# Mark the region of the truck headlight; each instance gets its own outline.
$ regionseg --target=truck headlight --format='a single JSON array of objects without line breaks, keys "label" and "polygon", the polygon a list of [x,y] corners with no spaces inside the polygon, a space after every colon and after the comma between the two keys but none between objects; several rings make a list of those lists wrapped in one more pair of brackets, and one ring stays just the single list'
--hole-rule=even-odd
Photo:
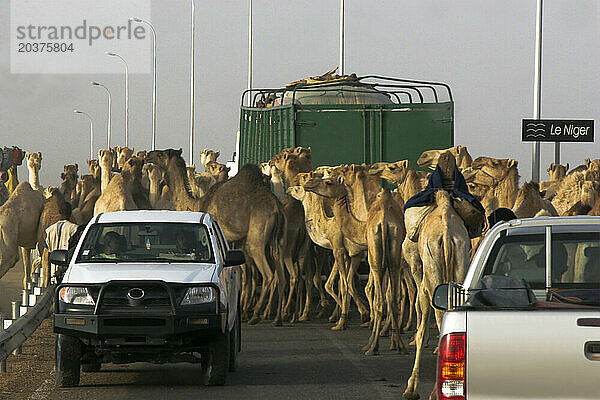
[{"label": "truck headlight", "polygon": [[83,287],[62,287],[59,292],[59,300],[65,303],[77,305],[85,305],[94,306],[95,302],[91,296],[87,288]]},{"label": "truck headlight", "polygon": [[181,302],[181,305],[189,305],[209,303],[215,301],[216,297],[216,290],[211,287],[190,287],[187,291],[184,297]]}]

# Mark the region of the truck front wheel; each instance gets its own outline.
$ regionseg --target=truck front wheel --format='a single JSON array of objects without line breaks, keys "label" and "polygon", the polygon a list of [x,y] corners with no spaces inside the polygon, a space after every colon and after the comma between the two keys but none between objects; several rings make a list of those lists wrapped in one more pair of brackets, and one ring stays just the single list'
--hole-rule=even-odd
[{"label": "truck front wheel", "polygon": [[79,385],[80,378],[81,356],[81,350],[82,344],[78,338],[67,336],[63,334],[58,334],[56,338],[55,354],[56,376],[56,384],[60,387],[71,387]]},{"label": "truck front wheel", "polygon": [[202,364],[202,370],[203,384],[210,386],[219,386],[225,384],[226,375],[229,368],[230,346],[230,331],[225,334],[219,334],[213,341],[209,343],[208,348],[202,355],[201,366]]}]

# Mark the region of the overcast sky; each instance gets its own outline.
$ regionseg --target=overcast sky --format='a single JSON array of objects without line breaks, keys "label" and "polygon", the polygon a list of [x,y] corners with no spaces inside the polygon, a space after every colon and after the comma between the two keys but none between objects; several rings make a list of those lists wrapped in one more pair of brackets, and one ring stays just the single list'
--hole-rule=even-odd
[{"label": "overcast sky", "polygon": [[[474,158],[480,155],[517,159],[522,180],[531,178],[531,144],[521,142],[521,118],[532,118],[536,0],[485,1],[479,0],[404,0],[372,1],[346,0],[346,72],[446,82],[452,87],[455,104],[455,143],[466,145]],[[42,151],[41,185],[59,185],[63,163],[79,163],[81,173],[88,173],[86,163],[89,152],[89,130],[85,118],[73,114],[74,107],[89,112],[95,121],[95,153],[106,141],[106,95],[88,83],[97,80],[107,85],[113,93],[112,145],[124,145],[123,74],[10,74],[10,0],[0,0],[0,146],[17,145],[26,151]],[[240,97],[247,84],[248,1],[196,0],[196,133],[195,160],[199,163],[199,152],[206,147],[221,151],[221,162],[231,159],[238,127]],[[596,0],[545,0],[544,16],[542,118],[598,119],[600,111],[600,2]],[[279,87],[298,79],[323,73],[338,64],[339,0],[254,0],[254,86],[259,87]],[[152,0],[151,18],[157,32],[159,66],[157,120],[157,148],[182,147],[188,159],[189,112],[190,0]],[[151,147],[152,73],[130,75],[130,141],[137,151]],[[599,158],[598,140],[592,144],[563,144],[562,160],[576,166],[587,157]],[[542,179],[547,179],[546,169],[553,158],[553,144],[542,144]],[[21,179],[28,178],[25,166],[19,169]],[[150,48],[150,38],[143,43]]]}]

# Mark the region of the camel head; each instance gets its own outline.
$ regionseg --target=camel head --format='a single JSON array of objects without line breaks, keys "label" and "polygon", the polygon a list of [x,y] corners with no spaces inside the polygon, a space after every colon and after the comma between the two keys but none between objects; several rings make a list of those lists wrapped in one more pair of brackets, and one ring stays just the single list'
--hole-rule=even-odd
[{"label": "camel head", "polygon": [[182,153],[182,149],[177,150],[173,149],[168,149],[164,150],[156,150],[148,152],[146,156],[146,162],[151,163],[158,165],[161,169],[167,170],[170,162],[176,160],[180,165],[180,167],[185,168],[185,163],[181,155]]},{"label": "camel head", "polygon": [[285,160],[283,156],[283,153],[279,153],[275,155],[274,155],[268,163],[275,166],[278,170],[283,171],[285,168]]},{"label": "camel head", "polygon": [[215,162],[208,162],[205,167],[207,171],[214,177],[217,183],[226,181],[228,179],[228,175],[230,168],[223,164]]},{"label": "camel head", "polygon": [[110,150],[103,149],[99,150],[98,155],[99,165],[103,168],[107,170],[111,170],[112,168],[114,159],[113,158],[113,154]]},{"label": "camel head", "polygon": [[124,171],[128,171],[133,177],[137,179],[141,179],[142,174],[142,170],[144,163],[144,161],[134,156],[133,156],[127,160],[123,165],[122,170]]},{"label": "camel head", "polygon": [[142,150],[135,153],[135,156],[143,160],[145,160],[145,159],[147,152],[148,151]]},{"label": "camel head", "polygon": [[63,182],[70,181],[73,185],[74,188],[78,178],[78,164],[67,164],[69,165],[64,165],[64,171],[61,175],[61,179],[63,179]]},{"label": "camel head", "polygon": [[312,170],[312,161],[311,156],[309,151],[308,155],[301,153],[304,155],[297,154],[297,152],[292,151],[290,152],[282,152],[283,162],[283,169],[277,167],[285,173],[289,174],[294,175],[301,172],[307,172]]},{"label": "camel head", "polygon": [[454,157],[456,161],[456,166],[461,170],[470,167],[473,161],[466,147],[465,146],[457,145],[458,146],[451,147],[447,149],[435,150],[430,150],[423,152],[417,161],[417,164],[422,167],[426,167],[435,170],[438,163],[439,156],[445,152],[450,152]]},{"label": "camel head", "polygon": [[378,163],[371,164],[368,169],[367,172],[369,175],[373,175],[379,177],[385,168],[392,163],[386,162],[376,162]]},{"label": "camel head", "polygon": [[404,181],[408,172],[412,167],[409,160],[401,160],[394,163],[390,163],[385,167],[381,173],[380,177],[393,184],[398,184]]},{"label": "camel head", "polygon": [[588,157],[585,161],[585,165],[586,165],[588,171],[593,170],[600,170],[600,159],[590,160]]},{"label": "camel head", "polygon": [[302,185],[305,190],[312,192],[325,197],[334,198],[342,198],[346,197],[348,192],[344,183],[344,176],[336,176],[338,177],[316,178],[316,177],[311,179],[303,185]]},{"label": "camel head", "polygon": [[437,166],[440,170],[442,179],[444,181],[452,181],[454,178],[454,174],[456,167],[456,160],[452,153],[447,151],[440,154],[438,158]]},{"label": "camel head", "polygon": [[[152,182],[157,183],[157,184],[164,180],[164,171],[160,167],[155,164],[151,163],[145,163],[142,168],[143,173],[148,175],[148,179]],[[195,167],[192,166],[187,168],[194,168],[195,171]]]},{"label": "camel head", "polygon": [[581,191],[581,203],[588,205],[589,207],[593,207],[595,204],[599,194],[600,184],[596,181],[585,181],[582,186]]},{"label": "camel head", "polygon": [[41,152],[31,153],[27,152],[26,151],[25,156],[27,160],[27,164],[28,168],[35,171],[39,171],[41,168],[42,155]]},{"label": "camel head", "polygon": [[200,156],[201,164],[206,167],[206,165],[210,162],[216,162],[217,159],[220,155],[220,151],[215,152],[215,151],[207,149],[204,149],[200,154]]},{"label": "camel head", "polygon": [[118,147],[116,148],[117,158],[117,164],[119,168],[123,169],[126,163],[133,155],[134,150],[127,147]]},{"label": "camel head", "polygon": [[496,181],[500,181],[509,173],[511,169],[517,169],[518,161],[513,159],[497,159],[483,156],[475,159],[471,166],[476,175],[482,172],[491,178]]},{"label": "camel head", "polygon": [[287,188],[286,193],[294,198],[299,201],[302,201],[305,195],[304,187],[300,186],[291,186]]},{"label": "camel head", "polygon": [[556,181],[561,179],[565,177],[566,173],[569,168],[569,163],[565,166],[560,164],[551,163],[547,171],[549,175],[549,180],[552,181]]},{"label": "camel head", "polygon": [[262,162],[264,163],[260,163],[261,172],[265,175],[268,176],[270,176],[271,172],[271,167],[269,164],[269,162]]},{"label": "camel head", "polygon": [[[302,170],[311,170],[312,168],[312,159],[311,148],[309,147],[305,148],[300,146],[295,148],[294,147],[292,154],[297,156]],[[303,171],[301,172],[307,172]]]},{"label": "camel head", "polygon": [[48,199],[57,193],[60,194],[60,190],[56,187],[51,186],[44,188],[43,194],[44,198]]}]

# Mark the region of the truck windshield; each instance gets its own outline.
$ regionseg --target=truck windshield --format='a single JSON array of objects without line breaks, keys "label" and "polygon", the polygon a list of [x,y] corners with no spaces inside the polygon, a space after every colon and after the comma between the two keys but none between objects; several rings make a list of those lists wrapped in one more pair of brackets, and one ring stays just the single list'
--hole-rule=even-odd
[{"label": "truck windshield", "polygon": [[122,223],[96,224],[91,226],[85,237],[75,263],[86,262],[175,262],[179,263],[194,262],[214,262],[213,252],[207,228],[203,224],[180,223]]},{"label": "truck windshield", "polygon": [[[550,272],[551,276],[551,287],[575,287],[600,288],[600,232],[588,232],[584,233],[566,233],[552,234],[551,259]],[[526,280],[533,289],[546,288],[546,254],[545,235],[528,235],[506,236],[499,239],[495,244],[486,263],[484,275],[502,276]]]}]

